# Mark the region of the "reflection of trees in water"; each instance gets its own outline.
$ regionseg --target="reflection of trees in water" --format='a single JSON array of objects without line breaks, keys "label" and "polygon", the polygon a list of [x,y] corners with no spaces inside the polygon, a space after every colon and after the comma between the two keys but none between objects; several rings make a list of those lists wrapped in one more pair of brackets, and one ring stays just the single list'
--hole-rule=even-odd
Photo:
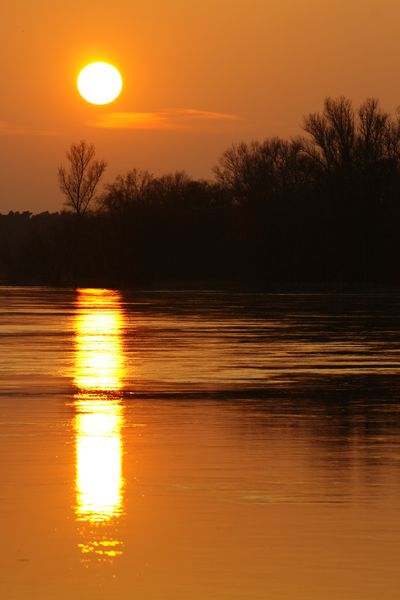
[{"label": "reflection of trees in water", "polygon": [[[259,452],[265,456],[266,465],[270,464],[270,449],[279,449],[296,471],[300,462],[303,475],[315,486],[311,494],[327,501],[361,494],[366,501],[380,495],[381,486],[398,485],[399,467],[399,441],[400,430],[398,400],[400,388],[397,376],[370,376],[318,378],[307,379],[285,388],[270,390],[263,399],[254,397],[245,399],[241,393],[235,401],[235,410],[239,409],[243,416],[238,422],[240,440],[251,447],[258,440]],[[300,485],[297,491],[300,496],[305,488]]]},{"label": "reflection of trees in water", "polygon": [[[397,334],[399,322],[396,297],[380,295],[288,295],[229,293],[136,293],[123,297],[131,306],[135,321],[134,342],[129,331],[124,335],[128,350],[140,358],[136,364],[134,388],[125,379],[123,389],[113,389],[113,374],[101,370],[102,358],[96,355],[99,345],[94,335],[76,346],[90,355],[81,361],[80,381],[89,384],[93,375],[95,390],[107,387],[111,379],[111,396],[129,397],[133,390],[136,399],[162,399],[226,403],[228,414],[232,404],[241,415],[240,424],[235,420],[231,432],[228,425],[223,430],[235,436],[235,444],[248,443],[250,449],[260,439],[260,452],[268,462],[268,453],[273,444],[284,452],[298,452],[311,469],[321,474],[319,482],[327,482],[328,474],[336,495],[347,494],[356,480],[367,488],[372,477],[378,482],[387,477],[395,462],[393,436],[398,435],[399,426],[394,418],[399,388],[397,380]],[[117,343],[119,327],[114,327],[97,307],[102,329],[110,329],[107,341],[102,347],[114,357],[107,364],[118,370],[122,363],[122,347]],[[329,490],[321,483],[319,493],[326,496]],[[92,328],[94,322],[87,318],[85,327]]]}]

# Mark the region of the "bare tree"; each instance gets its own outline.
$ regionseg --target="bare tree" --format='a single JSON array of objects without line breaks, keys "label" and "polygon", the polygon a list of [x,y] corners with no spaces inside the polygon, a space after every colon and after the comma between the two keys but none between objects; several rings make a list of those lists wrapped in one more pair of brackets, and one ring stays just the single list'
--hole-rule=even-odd
[{"label": "bare tree", "polygon": [[330,171],[349,167],[353,164],[356,146],[357,125],[354,111],[350,100],[342,97],[337,99],[325,98],[323,113],[314,113],[307,116],[304,120],[303,128],[309,135],[311,139],[305,142],[304,150],[323,170]]},{"label": "bare tree", "polygon": [[230,147],[221,157],[218,165],[214,170],[218,183],[224,188],[230,191],[236,204],[264,202],[273,197],[283,196],[302,182],[306,173],[305,168],[305,158],[302,151],[302,143],[296,140],[288,141],[275,137],[262,142],[242,143]]},{"label": "bare tree", "polygon": [[58,178],[60,190],[65,194],[66,198],[65,205],[73,209],[77,216],[83,216],[87,210],[95,194],[97,186],[106,167],[106,162],[95,160],[95,147],[83,140],[78,143],[72,144],[70,148],[65,154],[70,164],[68,168],[61,166],[58,170]]},{"label": "bare tree", "polygon": [[154,182],[154,176],[147,171],[141,171],[137,169],[133,169],[125,175],[119,175],[114,182],[105,186],[105,192],[99,200],[100,208],[109,213],[122,214],[134,206],[145,203],[149,196]]}]

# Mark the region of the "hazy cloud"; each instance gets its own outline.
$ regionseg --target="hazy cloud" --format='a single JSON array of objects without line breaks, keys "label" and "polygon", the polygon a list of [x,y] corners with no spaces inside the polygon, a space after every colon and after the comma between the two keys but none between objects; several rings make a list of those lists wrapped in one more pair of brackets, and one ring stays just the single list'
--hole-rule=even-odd
[{"label": "hazy cloud", "polygon": [[154,112],[114,112],[101,115],[98,118],[88,122],[87,126],[114,129],[148,129],[152,130],[167,129],[171,130],[182,129],[197,129],[201,124],[201,127],[237,121],[241,118],[236,115],[209,111],[205,111],[194,109],[174,109]]},{"label": "hazy cloud", "polygon": [[23,127],[15,126],[5,121],[0,121],[0,136],[49,136],[56,135],[57,132],[53,130],[31,128],[27,127]]}]

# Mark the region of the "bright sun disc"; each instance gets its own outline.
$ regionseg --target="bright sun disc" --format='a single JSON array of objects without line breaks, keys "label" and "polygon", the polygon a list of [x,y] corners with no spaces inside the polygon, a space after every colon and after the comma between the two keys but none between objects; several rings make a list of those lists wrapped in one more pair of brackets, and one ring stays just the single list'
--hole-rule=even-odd
[{"label": "bright sun disc", "polygon": [[122,88],[122,79],[118,70],[110,64],[102,62],[97,62],[88,65],[81,71],[78,77],[77,82],[78,91],[85,100],[93,104],[100,105],[110,103],[118,97]]}]

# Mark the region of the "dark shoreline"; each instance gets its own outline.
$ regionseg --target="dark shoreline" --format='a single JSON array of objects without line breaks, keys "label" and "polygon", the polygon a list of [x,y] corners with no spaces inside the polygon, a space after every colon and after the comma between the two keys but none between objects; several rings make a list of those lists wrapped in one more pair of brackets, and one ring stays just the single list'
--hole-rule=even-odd
[{"label": "dark shoreline", "polygon": [[121,285],[116,282],[93,280],[83,280],[76,282],[62,282],[57,283],[41,281],[14,281],[0,280],[0,288],[16,288],[20,287],[35,288],[68,289],[90,288],[107,289],[118,289],[124,291],[157,292],[192,292],[249,293],[282,294],[367,294],[387,294],[391,293],[400,294],[400,285],[396,284],[391,285],[377,284],[317,283],[298,283],[294,284],[278,283],[263,284],[258,282],[218,281],[210,279],[206,280],[164,280],[149,282],[144,281],[131,284],[125,284]]}]

